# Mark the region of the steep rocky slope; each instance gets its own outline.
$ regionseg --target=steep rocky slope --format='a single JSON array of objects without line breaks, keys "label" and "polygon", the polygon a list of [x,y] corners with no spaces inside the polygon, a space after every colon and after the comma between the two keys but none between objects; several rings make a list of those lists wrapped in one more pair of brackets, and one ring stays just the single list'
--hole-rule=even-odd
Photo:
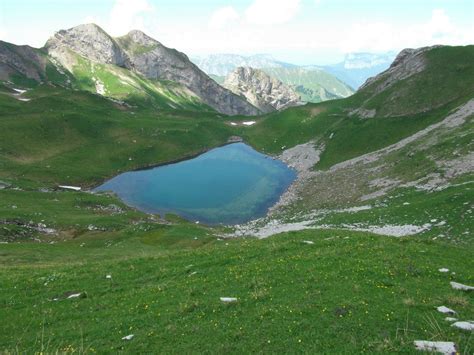
[{"label": "steep rocky slope", "polygon": [[239,67],[229,74],[222,85],[235,93],[244,97],[261,111],[267,113],[277,110],[282,110],[292,106],[296,106],[300,104],[300,98],[293,89],[287,86],[277,79],[271,77],[261,70],[247,67]]},{"label": "steep rocky slope", "polygon": [[191,62],[185,54],[173,49],[167,48],[157,41],[139,31],[132,31],[123,37],[117,39],[126,52],[130,59],[132,68],[150,79],[170,80],[184,85],[198,96],[207,104],[222,113],[233,115],[239,114],[248,115],[254,115],[258,113],[257,109],[251,105],[244,99],[223,88],[210,78],[195,65]]},{"label": "steep rocky slope", "polygon": [[6,81],[13,79],[26,83],[47,81],[49,76],[53,80],[58,80],[64,83],[68,78],[56,64],[47,55],[44,51],[28,46],[17,46],[0,40],[0,81]]}]

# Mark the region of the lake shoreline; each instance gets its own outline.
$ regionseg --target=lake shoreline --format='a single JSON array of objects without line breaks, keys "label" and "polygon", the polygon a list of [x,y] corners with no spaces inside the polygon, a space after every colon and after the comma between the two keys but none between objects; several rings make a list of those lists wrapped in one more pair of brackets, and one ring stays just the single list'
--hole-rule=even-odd
[{"label": "lake shoreline", "polygon": [[190,158],[177,159],[174,163],[156,164],[150,167],[131,170],[117,175],[91,191],[95,192],[113,192],[124,204],[148,214],[174,213],[190,221],[200,221],[207,225],[222,225],[231,226],[251,221],[266,216],[272,207],[276,203],[298,176],[297,170],[287,165],[284,161],[265,154],[244,143],[240,137],[235,137],[226,143]]}]

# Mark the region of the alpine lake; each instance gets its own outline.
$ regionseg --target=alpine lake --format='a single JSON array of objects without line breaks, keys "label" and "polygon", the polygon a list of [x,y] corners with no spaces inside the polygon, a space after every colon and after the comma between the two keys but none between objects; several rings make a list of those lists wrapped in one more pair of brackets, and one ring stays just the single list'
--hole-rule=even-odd
[{"label": "alpine lake", "polygon": [[213,225],[220,224],[229,225],[243,223],[264,216],[296,178],[296,172],[280,161],[256,151],[245,143],[232,143],[209,151],[191,159],[147,169],[126,172],[111,179],[93,190],[97,192],[112,191],[128,205],[148,213],[164,215],[168,213],[176,214],[188,220]]}]

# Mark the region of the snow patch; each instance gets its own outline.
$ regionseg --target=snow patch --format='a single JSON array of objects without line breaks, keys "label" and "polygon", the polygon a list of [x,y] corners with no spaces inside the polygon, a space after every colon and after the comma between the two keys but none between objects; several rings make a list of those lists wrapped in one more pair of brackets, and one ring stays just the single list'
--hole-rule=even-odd
[{"label": "snow patch", "polygon": [[13,88],[13,90],[20,94],[20,95],[26,92],[27,92],[27,90],[17,89],[18,88]]},{"label": "snow patch", "polygon": [[59,188],[70,190],[79,191],[81,190],[81,187],[74,186],[64,185],[59,185]]}]

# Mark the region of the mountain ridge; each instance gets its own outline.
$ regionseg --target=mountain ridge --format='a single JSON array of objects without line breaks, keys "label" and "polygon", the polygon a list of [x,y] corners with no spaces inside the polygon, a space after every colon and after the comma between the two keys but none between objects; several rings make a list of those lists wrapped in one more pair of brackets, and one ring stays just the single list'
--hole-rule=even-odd
[{"label": "mountain ridge", "polygon": [[[4,64],[1,76],[7,79],[13,74],[28,76],[34,81],[49,80],[45,69],[35,73],[34,63],[38,55],[64,77],[60,81],[56,80],[58,75],[49,81],[88,90],[117,99],[128,99],[127,90],[131,93],[132,102],[139,96],[159,107],[176,107],[191,108],[195,106],[207,107],[227,115],[256,115],[260,112],[244,99],[219,85],[193,64],[185,54],[174,49],[169,48],[138,30],[131,31],[125,36],[114,38],[96,24],[84,24],[65,30],[60,30],[50,37],[42,49],[29,48],[28,57],[16,55],[21,49],[7,50],[14,44],[3,44],[0,50],[6,56],[15,57],[17,62],[15,70]],[[166,80],[177,84],[166,85]],[[149,44],[149,48],[145,48],[144,44]],[[7,63],[5,58],[2,63]],[[96,77],[100,74],[101,78]]]}]

